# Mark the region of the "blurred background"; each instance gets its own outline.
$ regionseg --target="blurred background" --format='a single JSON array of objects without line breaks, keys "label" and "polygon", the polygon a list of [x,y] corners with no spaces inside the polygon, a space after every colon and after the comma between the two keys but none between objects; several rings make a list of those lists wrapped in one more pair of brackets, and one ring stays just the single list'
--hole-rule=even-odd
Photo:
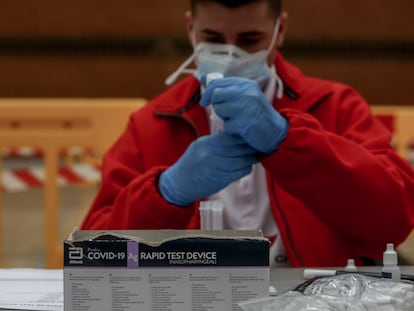
[{"label": "blurred background", "polygon": [[[161,0],[144,1],[130,0],[115,1],[105,0],[0,0],[0,97],[141,97],[150,98],[165,89],[164,80],[191,52],[184,25],[184,13],[188,8],[188,0],[165,1]],[[413,0],[311,0],[284,0],[285,8],[289,13],[290,21],[286,43],[282,50],[286,58],[294,62],[308,74],[341,81],[353,85],[372,105],[410,105],[414,67],[414,25],[412,21],[414,6]]]},{"label": "blurred background", "polygon": [[[166,89],[163,81],[192,51],[187,38],[184,21],[184,12],[189,8],[189,0],[164,1],[114,0],[0,0],[0,98],[151,98]],[[414,75],[414,25],[413,21],[414,0],[284,0],[284,6],[289,15],[290,22],[287,37],[282,52],[286,58],[294,63],[309,75],[340,81],[351,85],[365,97],[370,105],[383,106],[394,105],[413,106],[412,94]],[[6,215],[3,220],[5,236],[3,245],[6,250],[6,260],[3,266],[42,266],[44,259],[42,255],[42,188],[3,194]],[[98,187],[69,185],[61,189],[60,210],[61,239],[67,236],[72,228],[79,224]],[[411,256],[413,247],[409,243],[400,249],[407,259]],[[9,167],[20,159],[8,159]]]}]

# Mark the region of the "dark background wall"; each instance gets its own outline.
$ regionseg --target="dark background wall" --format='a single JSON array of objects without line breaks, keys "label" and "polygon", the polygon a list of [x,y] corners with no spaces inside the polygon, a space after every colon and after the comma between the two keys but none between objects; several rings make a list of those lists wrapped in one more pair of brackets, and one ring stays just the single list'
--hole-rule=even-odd
[{"label": "dark background wall", "polygon": [[[163,81],[191,52],[185,32],[184,12],[188,7],[189,0],[154,0],[150,1],[136,0],[0,0],[0,97],[143,97],[150,98],[165,89]],[[342,81],[356,88],[373,105],[414,105],[410,90],[414,87],[414,25],[413,20],[414,0],[285,0],[285,7],[290,17],[290,24],[286,43],[282,50],[286,58],[292,61],[310,75]]]}]

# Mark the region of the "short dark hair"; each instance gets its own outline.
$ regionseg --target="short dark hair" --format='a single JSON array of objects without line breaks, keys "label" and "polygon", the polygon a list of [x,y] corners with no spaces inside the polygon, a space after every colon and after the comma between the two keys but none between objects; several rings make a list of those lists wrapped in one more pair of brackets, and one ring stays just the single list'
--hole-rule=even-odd
[{"label": "short dark hair", "polygon": [[272,14],[276,17],[280,15],[282,4],[282,0],[190,0],[191,4],[191,9],[194,16],[196,12],[196,8],[198,4],[209,2],[214,2],[230,8],[234,8],[250,3],[263,1],[267,1]]}]

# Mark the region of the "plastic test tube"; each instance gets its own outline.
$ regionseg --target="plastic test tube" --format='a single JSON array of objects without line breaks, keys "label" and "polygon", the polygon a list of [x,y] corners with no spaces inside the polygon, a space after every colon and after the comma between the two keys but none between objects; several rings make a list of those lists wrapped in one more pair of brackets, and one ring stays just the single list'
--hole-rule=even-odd
[{"label": "plastic test tube", "polygon": [[212,230],[223,230],[223,216],[224,204],[219,200],[214,200],[216,201],[212,201]]},{"label": "plastic test tube", "polygon": [[200,202],[199,210],[200,214],[200,224],[201,230],[212,230],[211,217],[212,219],[211,214],[210,202],[208,201],[204,201]]},{"label": "plastic test tube", "polygon": [[200,226],[202,230],[223,230],[223,215],[224,205],[221,200],[211,200],[200,202],[199,210],[200,214]]},{"label": "plastic test tube", "polygon": [[[223,130],[223,120],[219,118],[215,112],[213,107],[211,105],[211,113],[210,117],[211,127],[211,131],[212,133],[216,133]],[[218,79],[223,78],[223,74],[217,72],[213,72],[206,75],[206,86],[208,86],[210,82],[216,79]]]}]

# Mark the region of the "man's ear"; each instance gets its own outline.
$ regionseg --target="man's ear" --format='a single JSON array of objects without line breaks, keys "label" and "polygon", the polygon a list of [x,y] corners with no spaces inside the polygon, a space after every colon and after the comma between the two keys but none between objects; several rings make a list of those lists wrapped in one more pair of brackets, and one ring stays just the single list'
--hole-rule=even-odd
[{"label": "man's ear", "polygon": [[194,39],[195,39],[194,36],[193,30],[194,24],[193,17],[191,11],[186,11],[185,14],[185,18],[186,24],[187,34],[190,44],[194,47],[195,44]]},{"label": "man's ear", "polygon": [[276,42],[276,47],[279,48],[282,46],[287,32],[288,26],[288,16],[287,12],[282,12],[280,15],[280,22],[279,31]]}]

